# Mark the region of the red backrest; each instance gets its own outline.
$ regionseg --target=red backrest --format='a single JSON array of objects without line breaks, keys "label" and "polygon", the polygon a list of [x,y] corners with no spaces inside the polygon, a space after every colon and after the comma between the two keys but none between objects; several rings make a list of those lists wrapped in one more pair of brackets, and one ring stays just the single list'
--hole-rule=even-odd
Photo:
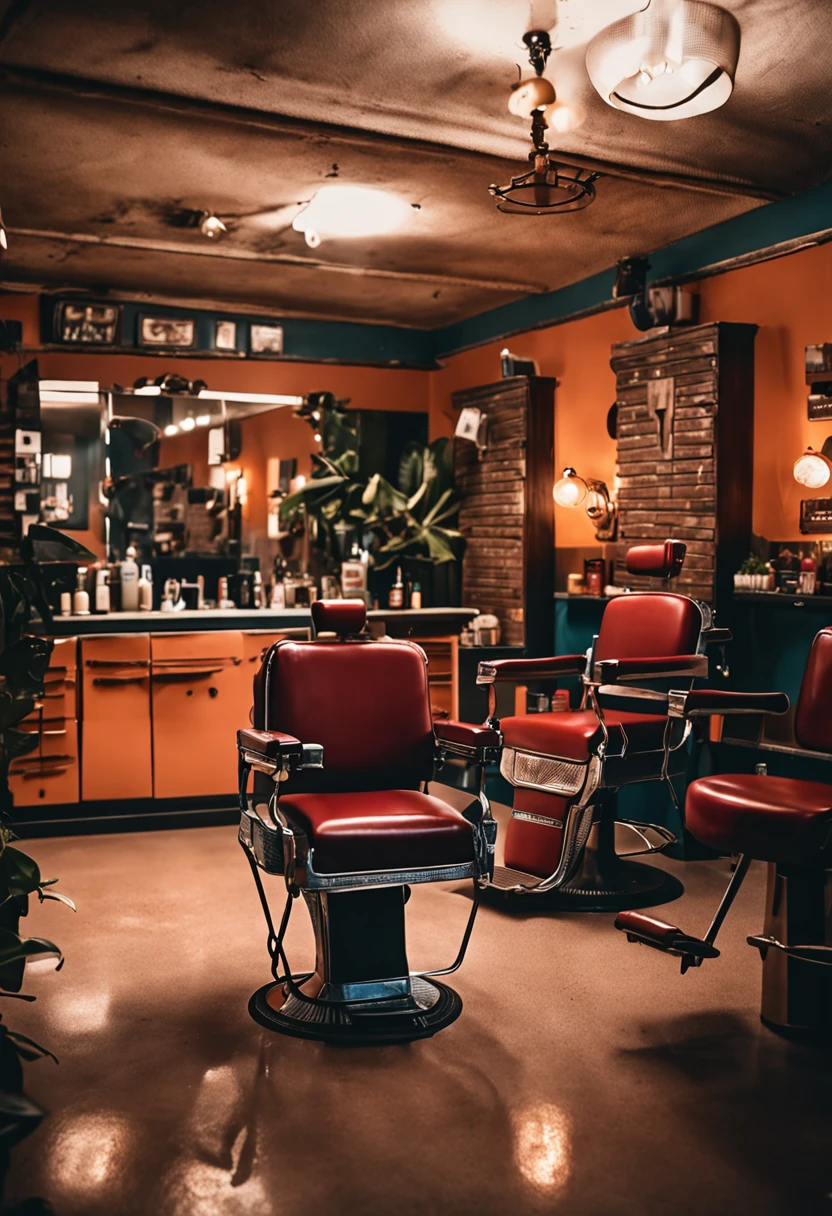
[{"label": "red backrest", "polygon": [[695,601],[687,597],[672,593],[633,593],[619,595],[608,603],[603,614],[596,651],[596,659],[661,657],[696,653],[702,626],[702,614]]},{"label": "red backrest", "polygon": [[670,539],[658,544],[648,544],[630,547],[626,554],[626,568],[628,572],[664,579],[676,577],[681,571],[686,553],[686,545],[682,542]]},{"label": "red backrest", "polygon": [[795,735],[801,746],[813,750],[832,752],[832,629],[827,628],[820,631],[813,641],[803,678],[795,716]]},{"label": "red backrest", "polygon": [[424,651],[409,641],[332,641],[298,642],[280,641],[270,649],[254,682],[254,725],[259,729],[272,729],[293,735],[305,742],[324,746],[324,771],[312,771],[286,783],[284,789],[342,791],[400,788],[413,789],[431,776],[434,743]]}]

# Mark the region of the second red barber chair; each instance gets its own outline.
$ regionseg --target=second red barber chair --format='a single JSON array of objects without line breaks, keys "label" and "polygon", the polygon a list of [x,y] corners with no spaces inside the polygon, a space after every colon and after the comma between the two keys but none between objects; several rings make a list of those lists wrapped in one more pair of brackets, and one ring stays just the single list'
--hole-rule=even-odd
[{"label": "second red barber chair", "polygon": [[[707,643],[730,639],[728,631],[715,629],[710,607],[671,590],[623,594],[607,603],[599,632],[587,654],[481,662],[477,682],[489,688],[489,727],[501,729],[504,741],[499,771],[514,788],[512,815],[505,842],[505,866],[496,868],[492,885],[511,895],[557,894],[557,906],[579,910],[614,910],[660,903],[681,893],[681,885],[665,871],[626,859],[664,849],[676,839],[667,828],[639,821],[625,821],[641,838],[641,848],[619,855],[615,846],[618,792],[624,785],[663,780],[676,802],[671,779],[686,770],[689,722],[668,716],[666,696],[651,685],[670,678],[691,688],[695,678],[708,676]],[[580,676],[584,691],[579,709],[496,719],[496,683],[556,680]],[[680,573],[687,546],[669,539],[661,544],[632,547],[626,557],[629,572],[670,581]]]}]

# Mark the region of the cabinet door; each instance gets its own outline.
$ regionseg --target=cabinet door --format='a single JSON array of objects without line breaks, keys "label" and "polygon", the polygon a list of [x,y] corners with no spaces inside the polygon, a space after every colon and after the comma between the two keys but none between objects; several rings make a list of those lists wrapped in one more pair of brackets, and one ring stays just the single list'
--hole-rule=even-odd
[{"label": "cabinet door", "polygon": [[40,719],[37,713],[31,715],[20,724],[19,730],[39,736],[38,748],[12,762],[9,773],[9,784],[17,807],[43,805],[70,804],[79,802],[79,772],[77,734],[77,722],[73,719]]},{"label": "cabinet door", "polygon": [[153,792],[150,689],[150,639],[148,634],[84,638],[81,642],[82,701],[82,799],[87,800],[151,798]]},{"label": "cabinet door", "polygon": [[248,723],[254,665],[244,661],[243,636],[239,631],[218,631],[201,633],[152,635],[152,695],[155,798],[183,798],[234,794],[237,787],[236,731]]},{"label": "cabinet door", "polygon": [[44,693],[42,697],[44,717],[51,719],[56,718],[76,719],[77,715],[76,681],[77,675],[77,654],[78,638],[55,639],[44,681]]}]

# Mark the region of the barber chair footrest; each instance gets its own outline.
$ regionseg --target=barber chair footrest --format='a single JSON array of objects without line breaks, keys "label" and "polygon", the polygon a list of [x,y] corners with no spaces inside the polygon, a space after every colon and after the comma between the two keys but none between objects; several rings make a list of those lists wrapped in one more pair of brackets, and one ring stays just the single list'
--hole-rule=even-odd
[{"label": "barber chair footrest", "polygon": [[634,911],[625,911],[616,916],[615,927],[626,933],[628,941],[643,944],[681,959],[683,974],[690,966],[699,966],[703,960],[719,957],[719,950],[709,942],[690,936],[674,925]]},{"label": "barber chair footrest", "polygon": [[[437,981],[414,976],[411,981],[412,997],[388,1000],[327,1003],[302,1000],[287,992],[285,983],[269,983],[254,993],[249,1004],[249,1014],[261,1025],[284,1034],[312,1040],[364,1045],[404,1042],[430,1037],[456,1020],[462,1011],[462,1000],[453,989]],[[309,976],[295,976],[295,985],[302,984]]]}]

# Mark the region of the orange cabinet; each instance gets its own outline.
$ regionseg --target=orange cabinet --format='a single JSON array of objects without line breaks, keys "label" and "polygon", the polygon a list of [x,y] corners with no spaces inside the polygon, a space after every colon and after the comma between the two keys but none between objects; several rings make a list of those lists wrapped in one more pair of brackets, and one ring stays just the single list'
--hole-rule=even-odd
[{"label": "orange cabinet", "polygon": [[55,641],[44,683],[44,694],[33,713],[20,723],[19,729],[38,736],[38,745],[34,750],[12,762],[9,773],[9,783],[17,806],[50,805],[79,802],[79,757],[76,715],[77,638],[64,638]]},{"label": "orange cabinet", "polygon": [[154,791],[155,798],[181,798],[233,794],[237,785],[236,729],[247,723],[251,699],[252,665],[244,661],[243,635],[239,630],[214,632],[153,634],[151,639],[152,655],[151,685],[153,727]]},{"label": "orange cabinet", "polygon": [[82,730],[82,798],[88,800],[149,798],[153,795],[150,679],[150,638],[148,634],[129,635],[125,634],[82,638],[81,645]]}]

